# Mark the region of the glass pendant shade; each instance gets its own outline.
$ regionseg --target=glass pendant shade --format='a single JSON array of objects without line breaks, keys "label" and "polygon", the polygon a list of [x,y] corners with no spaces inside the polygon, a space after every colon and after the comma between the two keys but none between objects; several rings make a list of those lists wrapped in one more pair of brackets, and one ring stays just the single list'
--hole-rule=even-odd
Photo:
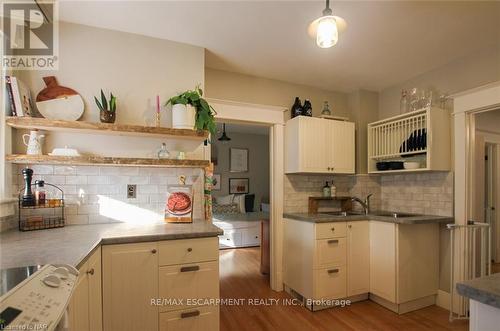
[{"label": "glass pendant shade", "polygon": [[333,46],[337,43],[338,39],[338,33],[337,24],[334,16],[328,15],[330,16],[325,16],[321,17],[318,21],[317,30],[316,40],[317,44],[320,48],[328,48]]}]

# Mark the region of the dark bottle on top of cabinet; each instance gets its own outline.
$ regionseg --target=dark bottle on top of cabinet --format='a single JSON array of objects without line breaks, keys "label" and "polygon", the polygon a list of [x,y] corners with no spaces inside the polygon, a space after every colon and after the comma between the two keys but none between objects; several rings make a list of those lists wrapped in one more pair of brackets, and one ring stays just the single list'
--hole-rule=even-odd
[{"label": "dark bottle on top of cabinet", "polygon": [[307,116],[312,117],[312,107],[311,102],[307,99],[305,99],[304,104],[302,110],[302,114],[303,116]]},{"label": "dark bottle on top of cabinet", "polygon": [[294,117],[302,115],[302,107],[301,102],[299,98],[300,97],[296,97],[293,106],[292,104],[291,113],[291,117],[294,118]]}]

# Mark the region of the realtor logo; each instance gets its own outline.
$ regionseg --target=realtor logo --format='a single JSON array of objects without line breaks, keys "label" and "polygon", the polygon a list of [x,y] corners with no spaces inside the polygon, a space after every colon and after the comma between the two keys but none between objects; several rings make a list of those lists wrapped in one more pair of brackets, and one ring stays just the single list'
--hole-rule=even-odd
[{"label": "realtor logo", "polygon": [[2,1],[3,32],[3,50],[2,66],[6,69],[25,70],[52,70],[57,69],[58,34],[57,15],[57,4],[53,1],[32,1],[28,2],[20,1]]}]

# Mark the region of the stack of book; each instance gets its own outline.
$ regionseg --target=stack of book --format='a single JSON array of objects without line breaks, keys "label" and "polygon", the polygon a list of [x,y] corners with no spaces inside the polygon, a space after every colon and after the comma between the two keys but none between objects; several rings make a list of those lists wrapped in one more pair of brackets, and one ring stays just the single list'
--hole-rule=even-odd
[{"label": "stack of book", "polygon": [[29,88],[21,81],[17,77],[13,76],[6,76],[6,84],[7,94],[9,98],[10,107],[12,116],[34,116],[33,105]]}]

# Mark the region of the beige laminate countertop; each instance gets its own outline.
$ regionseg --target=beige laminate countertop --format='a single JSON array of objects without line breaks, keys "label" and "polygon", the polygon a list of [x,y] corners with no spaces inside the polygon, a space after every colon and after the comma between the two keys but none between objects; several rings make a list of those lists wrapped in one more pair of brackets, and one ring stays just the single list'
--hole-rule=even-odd
[{"label": "beige laminate countertop", "polygon": [[86,225],[70,225],[62,228],[25,232],[21,232],[15,229],[0,233],[0,269],[4,269],[34,265],[44,265],[49,263],[62,264],[69,264],[77,267],[82,264],[91,252],[100,245],[128,243],[210,237],[215,237],[223,233],[221,229],[206,221],[199,220],[189,224],[167,224],[162,222],[141,224],[118,223]]}]

